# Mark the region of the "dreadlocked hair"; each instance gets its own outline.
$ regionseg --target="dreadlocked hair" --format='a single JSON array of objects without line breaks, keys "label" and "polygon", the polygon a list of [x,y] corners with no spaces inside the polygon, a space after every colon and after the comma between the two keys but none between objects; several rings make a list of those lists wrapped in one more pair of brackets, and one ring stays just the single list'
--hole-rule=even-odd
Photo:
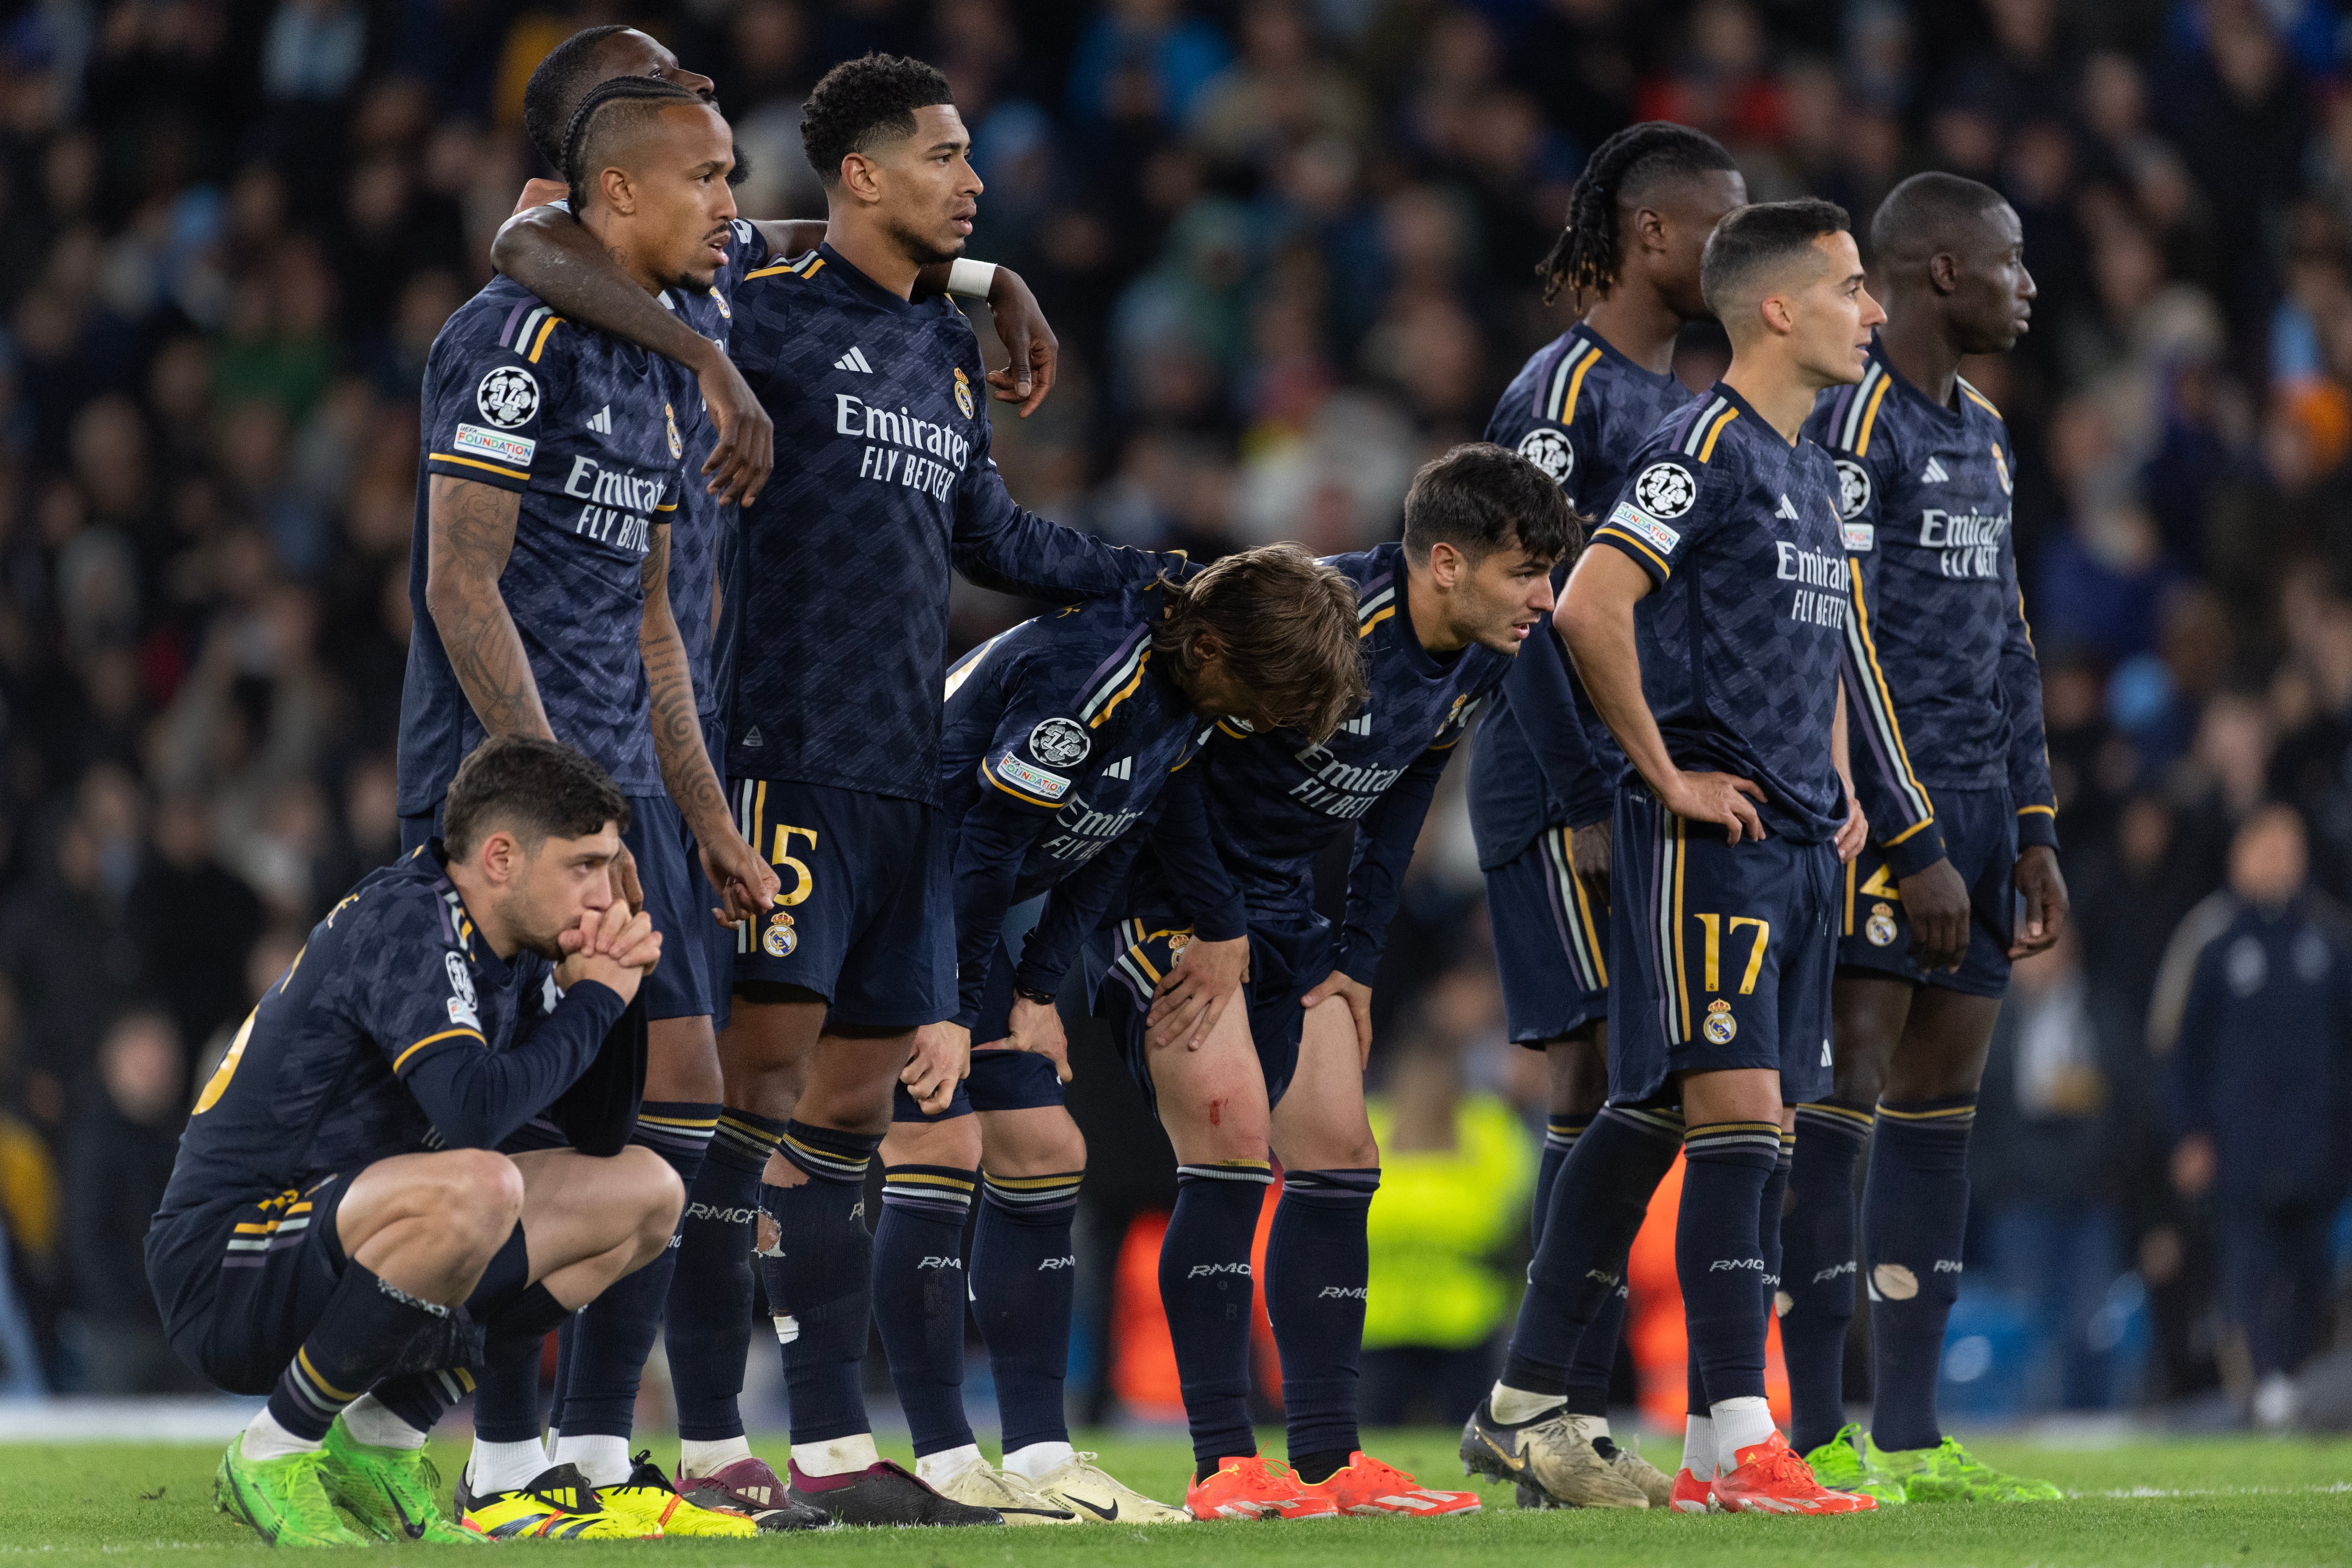
[{"label": "dreadlocked hair", "polygon": [[629,76],[609,79],[590,89],[572,114],[564,139],[560,170],[568,185],[571,209],[576,217],[586,212],[595,181],[604,164],[605,149],[617,138],[656,118],[664,108],[677,103],[708,107],[701,96],[680,85],[659,78]]},{"label": "dreadlocked hair", "polygon": [[1616,281],[1622,258],[1618,220],[1619,206],[1659,182],[1738,169],[1734,160],[1719,143],[1701,132],[1671,121],[1654,121],[1633,124],[1609,136],[1591,155],[1571,193],[1566,226],[1536,269],[1544,285],[1543,300],[1549,303],[1564,289],[1580,297],[1604,294]]}]

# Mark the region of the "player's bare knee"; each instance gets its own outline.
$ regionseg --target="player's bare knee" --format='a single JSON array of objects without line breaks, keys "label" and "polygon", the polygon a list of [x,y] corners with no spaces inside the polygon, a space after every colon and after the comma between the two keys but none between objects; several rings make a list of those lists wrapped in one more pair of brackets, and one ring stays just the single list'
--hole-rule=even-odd
[{"label": "player's bare knee", "polygon": [[893,1122],[879,1150],[886,1164],[925,1164],[967,1169],[977,1167],[982,1162],[982,1139],[978,1116],[969,1114],[935,1123]]},{"label": "player's bare knee", "polygon": [[427,1198],[437,1231],[454,1246],[467,1250],[496,1247],[506,1240],[523,1210],[524,1184],[521,1173],[512,1161],[490,1150],[450,1151],[434,1160],[433,1191]]}]

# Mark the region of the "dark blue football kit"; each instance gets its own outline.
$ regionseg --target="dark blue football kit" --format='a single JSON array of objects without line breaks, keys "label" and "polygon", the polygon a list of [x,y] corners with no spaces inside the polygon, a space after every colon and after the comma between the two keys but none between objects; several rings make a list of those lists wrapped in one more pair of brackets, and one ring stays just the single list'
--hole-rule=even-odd
[{"label": "dark blue football kit", "polygon": [[[2000,413],[1964,379],[1957,384],[1956,407],[1940,406],[1899,375],[1874,343],[1864,381],[1822,398],[1806,429],[1832,455],[1838,475],[1844,549],[1853,563],[1854,616],[1845,666],[1856,790],[1874,831],[1865,850],[1844,870],[1839,962],[1975,994],[1999,996],[2007,986],[2014,897],[2011,878],[2020,846],[2056,846],[2054,801],[2043,741],[2039,668],[2023,613],[2011,527],[2014,451]],[[1911,935],[1896,881],[1948,855],[1969,889],[1973,910],[1969,952],[1958,971],[1921,974],[1910,958]]]},{"label": "dark blue football kit", "polygon": [[752,269],[735,297],[730,353],[775,421],[778,467],[745,521],[726,770],[744,836],[777,867],[783,885],[777,911],[738,942],[736,980],[801,986],[828,998],[836,1023],[905,1028],[950,1017],[957,1008],[947,837],[940,825],[941,721],[950,567],[982,585],[1043,597],[1107,596],[1183,564],[1173,558],[1117,548],[1018,508],[990,458],[982,353],[963,315],[944,297],[913,303],[877,285],[823,247],[804,257]]},{"label": "dark blue football kit", "polygon": [[422,409],[424,449],[409,576],[414,630],[403,694],[398,782],[404,850],[433,835],[450,778],[484,732],[456,676],[427,605],[430,479],[455,478],[520,494],[513,550],[499,581],[554,736],[600,763],[633,803],[626,842],[666,952],[644,987],[651,1018],[708,1015],[709,890],[685,852],[685,827],[661,781],[641,653],[645,559],[682,506],[684,429],[700,419],[693,378],[666,359],[558,316],[519,285],[499,277],[449,319],[429,356]]},{"label": "dark blue football kit", "polygon": [[[586,981],[558,995],[550,963],[527,952],[501,961],[474,926],[436,841],[367,877],[318,924],[285,975],[265,994],[198,1099],[146,1248],[149,1277],[175,1350],[221,1388],[265,1392],[303,1341],[346,1268],[334,1217],[348,1184],[371,1163],[401,1153],[498,1146],[531,1118],[550,1111],[593,1065],[625,1007],[610,988]],[[571,1130],[582,1142],[616,1147],[634,1112],[623,1104],[614,1127]]]},{"label": "dark blue football kit", "polygon": [[1668,418],[1639,452],[1633,477],[1591,538],[1632,558],[1654,582],[1634,613],[1644,695],[1670,755],[1682,770],[1732,773],[1759,784],[1765,839],[1727,845],[1723,827],[1675,816],[1629,771],[1619,788],[1613,834],[1610,1041],[1612,1103],[1637,1104],[1654,1097],[1675,1071],[1777,1068],[1786,1104],[1818,1098],[1831,1083],[1829,995],[1834,965],[1835,831],[1844,817],[1844,794],[1832,761],[1832,737],[1850,596],[1835,507],[1836,477],[1826,453],[1801,438],[1793,447],[1720,382],[1694,405]]},{"label": "dark blue football kit", "polygon": [[[1553,629],[1538,626],[1483,715],[1470,765],[1468,805],[1486,889],[1510,1038],[1530,1047],[1571,1035],[1607,1014],[1607,910],[1572,873],[1572,839],[1578,832],[1607,834],[1622,756],[1579,683]],[[1579,512],[1598,519],[1616,499],[1633,455],[1665,415],[1691,398],[1679,381],[1636,365],[1591,330],[1580,325],[1528,359],[1498,402],[1485,438],[1516,450],[1552,476]],[[1555,571],[1555,591],[1563,584],[1570,563]]]}]

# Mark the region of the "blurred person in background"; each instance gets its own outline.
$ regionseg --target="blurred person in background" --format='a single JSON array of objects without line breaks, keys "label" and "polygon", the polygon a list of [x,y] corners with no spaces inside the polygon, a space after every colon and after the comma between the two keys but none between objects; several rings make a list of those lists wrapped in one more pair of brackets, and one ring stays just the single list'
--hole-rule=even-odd
[{"label": "blurred person in background", "polygon": [[2254,1422],[2273,1430],[2290,1424],[2297,1412],[2293,1375],[2314,1349],[2328,1300],[2331,1223],[2347,1189],[2347,1113],[2352,1113],[2352,932],[2340,908],[2308,888],[2307,833],[2293,808],[2273,804],[2250,816],[2231,844],[2229,916],[2198,953],[2181,1016],[2173,1080],[2173,1120],[2181,1131],[2170,1162],[2175,1187],[2216,1210],[2221,1254],[2221,1299]]},{"label": "blurred person in background", "polygon": [[93,1394],[123,1394],[159,1391],[198,1392],[206,1385],[173,1354],[151,1293],[136,1288],[143,1271],[142,1243],[171,1176],[187,1097],[186,1063],[178,1027],[167,1013],[145,1008],[122,1015],[108,1029],[98,1049],[95,1086],[69,1132],[65,1189],[69,1197],[64,1226],[83,1390]]},{"label": "blurred person in background", "polygon": [[1424,1016],[1397,1053],[1382,1092],[1368,1100],[1367,1111],[1384,1156],[1381,1198],[1370,1210],[1361,1405],[1363,1418],[1375,1426],[1451,1423],[1476,1405],[1499,1361],[1498,1334],[1507,1321],[1515,1282],[1507,1268],[1535,1174],[1536,1142],[1507,1101],[1467,1084],[1463,1053],[1494,1012],[1494,983],[1475,963],[1458,965],[1437,979],[1424,1005]]}]

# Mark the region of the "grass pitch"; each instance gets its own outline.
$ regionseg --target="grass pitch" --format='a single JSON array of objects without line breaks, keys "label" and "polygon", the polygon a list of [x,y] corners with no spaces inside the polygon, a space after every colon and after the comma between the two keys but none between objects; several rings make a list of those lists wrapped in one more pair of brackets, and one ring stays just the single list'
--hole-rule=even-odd
[{"label": "grass pitch", "polygon": [[[2057,1564],[2352,1564],[2352,1442],[2246,1439],[2140,1442],[2092,1451],[1992,1441],[1974,1446],[1990,1462],[2055,1481],[2070,1493],[2063,1503],[2011,1506],[1916,1505],[1872,1516],[1823,1520],[1517,1510],[1507,1488],[1487,1487],[1483,1515],[1441,1521],[1348,1520],[1294,1524],[1223,1523],[1139,1529],[1103,1526],[946,1531],[846,1531],[777,1536],[749,1542],[524,1543],[469,1550],[557,1555],[599,1564],[657,1559],[682,1568],[790,1562],[796,1568],[1022,1568],[1121,1561],[1151,1568],[1419,1568],[1431,1563],[1591,1568],[1834,1568]],[[0,1563],[18,1558],[62,1567],[145,1560],[194,1568],[267,1562],[273,1554],[211,1506],[212,1446],[0,1442]],[[1087,1438],[1118,1476],[1162,1498],[1181,1498],[1188,1457],[1182,1441],[1095,1436]],[[1434,1484],[1461,1486],[1454,1431],[1413,1430],[1374,1435],[1371,1449]],[[457,1560],[469,1549],[401,1546],[380,1551]],[[454,1477],[462,1448],[436,1448],[445,1477]],[[1673,1445],[1653,1445],[1652,1458],[1666,1466]]]}]

